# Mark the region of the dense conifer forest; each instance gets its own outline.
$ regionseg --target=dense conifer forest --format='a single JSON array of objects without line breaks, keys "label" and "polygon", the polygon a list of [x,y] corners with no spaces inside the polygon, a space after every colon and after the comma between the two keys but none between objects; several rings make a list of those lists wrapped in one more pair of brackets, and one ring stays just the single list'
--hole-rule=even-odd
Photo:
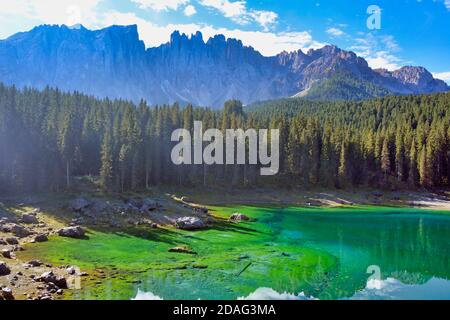
[{"label": "dense conifer forest", "polygon": [[[98,99],[77,93],[65,93],[50,88],[40,91],[29,89],[20,90],[0,85],[0,193],[47,191],[60,191],[71,187],[74,177],[90,175],[96,177],[105,191],[139,191],[159,185],[253,187],[257,186],[350,188],[366,186],[391,189],[444,188],[450,185],[450,93],[427,95],[388,97],[359,102],[313,102],[300,99],[286,99],[261,103],[246,108],[238,101],[228,101],[222,111],[176,105],[149,106],[143,101],[138,105],[120,100]],[[194,120],[202,121],[205,128],[271,128],[280,129],[280,174],[272,177],[259,176],[259,167],[254,165],[197,165],[175,166],[171,160],[171,149],[177,143],[170,141],[173,130],[180,128],[192,130]]]}]

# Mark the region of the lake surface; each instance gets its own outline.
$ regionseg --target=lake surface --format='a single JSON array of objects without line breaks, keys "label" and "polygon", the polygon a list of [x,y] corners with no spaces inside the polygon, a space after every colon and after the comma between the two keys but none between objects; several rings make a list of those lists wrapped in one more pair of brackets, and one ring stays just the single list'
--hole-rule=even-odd
[{"label": "lake surface", "polygon": [[[83,279],[81,288],[64,298],[74,299],[236,299],[240,298],[267,299],[450,299],[450,213],[404,208],[370,207],[326,208],[293,208],[213,207],[215,215],[225,218],[234,212],[241,212],[255,218],[256,222],[233,224],[223,221],[210,230],[191,232],[171,230],[144,231],[140,234],[91,232],[89,241],[53,238],[47,243],[30,246],[24,255],[57,264],[76,265],[93,275],[99,275],[102,279],[88,277]],[[197,255],[169,253],[168,249],[181,245],[189,246]]]}]

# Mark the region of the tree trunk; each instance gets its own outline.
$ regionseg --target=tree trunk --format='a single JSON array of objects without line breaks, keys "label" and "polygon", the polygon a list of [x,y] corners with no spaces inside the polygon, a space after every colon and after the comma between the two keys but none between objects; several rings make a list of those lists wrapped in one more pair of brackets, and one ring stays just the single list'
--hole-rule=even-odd
[{"label": "tree trunk", "polygon": [[204,162],[203,167],[203,186],[206,187],[207,185],[207,166]]},{"label": "tree trunk", "polygon": [[66,164],[66,180],[67,188],[71,187],[70,186],[70,176],[69,171],[70,173],[69,161],[67,161]]},{"label": "tree trunk", "polygon": [[146,171],[145,184],[147,191],[149,188],[149,170],[148,166],[146,166]]}]

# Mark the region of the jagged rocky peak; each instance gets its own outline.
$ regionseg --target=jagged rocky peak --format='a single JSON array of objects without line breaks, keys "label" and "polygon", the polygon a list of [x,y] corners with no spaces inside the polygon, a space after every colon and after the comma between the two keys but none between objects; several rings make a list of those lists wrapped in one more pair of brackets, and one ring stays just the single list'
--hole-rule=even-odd
[{"label": "jagged rocky peak", "polygon": [[298,66],[300,65],[306,60],[307,56],[301,49],[298,49],[298,50],[290,52],[284,51],[277,55],[277,59],[280,65],[287,66],[287,65],[294,66]]},{"label": "jagged rocky peak", "polygon": [[223,44],[224,46],[226,43],[226,38],[223,34],[219,34],[212,37],[207,41],[207,44],[212,45],[219,45]]},{"label": "jagged rocky peak", "polygon": [[177,43],[181,41],[182,40],[186,40],[199,41],[203,42],[203,36],[201,32],[199,31],[198,30],[195,34],[191,34],[189,37],[188,35],[184,33],[179,33],[181,32],[177,30],[173,32],[170,37],[170,42],[173,43]]},{"label": "jagged rocky peak", "polygon": [[314,49],[312,48],[308,50],[307,55],[312,58],[315,59],[325,56],[335,56],[341,53],[342,51],[341,49],[334,45],[326,45],[323,47],[318,49]]},{"label": "jagged rocky peak", "polygon": [[190,37],[194,41],[204,43],[203,36],[203,34],[199,31],[198,31]]},{"label": "jagged rocky peak", "polygon": [[423,83],[435,80],[430,72],[423,67],[413,66],[404,66],[397,70],[392,71],[386,70],[388,69],[382,68],[374,69],[375,72],[383,76],[388,77],[392,77],[397,79],[403,83],[407,84],[411,84],[418,85],[422,82]]},{"label": "jagged rocky peak", "polygon": [[401,84],[406,86],[414,92],[440,92],[449,90],[448,85],[444,81],[434,78],[432,74],[426,69],[424,67],[416,66],[404,66],[397,70],[391,71],[382,68],[373,70],[378,74],[386,78],[395,79]]},{"label": "jagged rocky peak", "polygon": [[320,58],[325,59],[330,59],[347,61],[356,63],[366,65],[368,66],[365,60],[357,56],[354,52],[350,51],[343,50],[334,45],[327,45],[323,47],[318,49],[310,49],[307,54],[310,57],[315,60]]},{"label": "jagged rocky peak", "polygon": [[181,44],[183,41],[188,40],[188,38],[186,34],[182,34],[178,31],[176,31],[172,33],[170,37],[170,44],[175,45]]},{"label": "jagged rocky peak", "polygon": [[198,30],[195,34],[191,34],[189,37],[188,35],[184,33],[180,33],[179,31],[174,31],[171,35],[169,44],[173,46],[181,46],[185,45],[189,43],[191,44],[195,44],[204,45],[205,43],[203,39],[203,34],[199,31]]},{"label": "jagged rocky peak", "polygon": [[236,39],[232,38],[228,38],[227,40],[227,44],[232,47],[239,48],[243,48],[244,46],[241,40]]},{"label": "jagged rocky peak", "polygon": [[397,78],[404,83],[413,84],[417,85],[430,82],[434,79],[431,73],[422,67],[409,66],[405,66],[401,68],[392,72],[393,77]]},{"label": "jagged rocky peak", "polygon": [[232,38],[227,38],[222,34],[215,35],[214,37],[209,38],[207,42],[205,43],[203,38],[203,34],[199,31],[194,34],[188,35],[184,33],[180,33],[180,31],[174,31],[170,37],[170,44],[174,44],[197,43],[206,44],[210,46],[225,46],[237,48],[243,48],[244,46],[241,40]]},{"label": "jagged rocky peak", "polygon": [[[227,38],[221,33],[206,40],[200,32],[188,35],[176,31],[172,33],[168,42],[158,47],[146,49],[144,42],[140,40],[137,26],[112,26],[98,30],[89,30],[80,25],[71,27],[54,25],[44,25],[0,41],[0,81],[9,84],[42,88],[48,85],[65,90],[76,90],[101,97],[124,98],[139,101],[142,97],[152,104],[172,103],[176,101],[206,106],[221,107],[226,100],[236,98],[247,104],[257,101],[292,96],[309,89],[338,74],[352,80],[346,83],[365,82],[384,89],[380,91],[394,94],[427,93],[450,90],[443,81],[437,80],[424,68],[408,67],[392,72],[385,70],[372,70],[364,59],[330,44],[319,49],[304,51],[283,52],[275,56],[266,57],[252,47],[244,45],[239,39]],[[364,86],[349,87],[344,84],[345,91],[355,90],[354,97],[373,96],[359,92],[366,90]],[[325,97],[333,97],[333,93]]]},{"label": "jagged rocky peak", "polygon": [[78,23],[79,24],[75,24],[67,27],[70,29],[73,30],[87,30],[83,25]]}]

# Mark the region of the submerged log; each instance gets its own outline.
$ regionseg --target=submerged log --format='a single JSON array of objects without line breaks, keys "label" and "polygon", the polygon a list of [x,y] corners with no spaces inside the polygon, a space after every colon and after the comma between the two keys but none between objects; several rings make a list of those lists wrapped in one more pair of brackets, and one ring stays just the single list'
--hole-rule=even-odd
[{"label": "submerged log", "polygon": [[252,264],[252,262],[249,262],[236,276],[238,277],[249,268]]}]

